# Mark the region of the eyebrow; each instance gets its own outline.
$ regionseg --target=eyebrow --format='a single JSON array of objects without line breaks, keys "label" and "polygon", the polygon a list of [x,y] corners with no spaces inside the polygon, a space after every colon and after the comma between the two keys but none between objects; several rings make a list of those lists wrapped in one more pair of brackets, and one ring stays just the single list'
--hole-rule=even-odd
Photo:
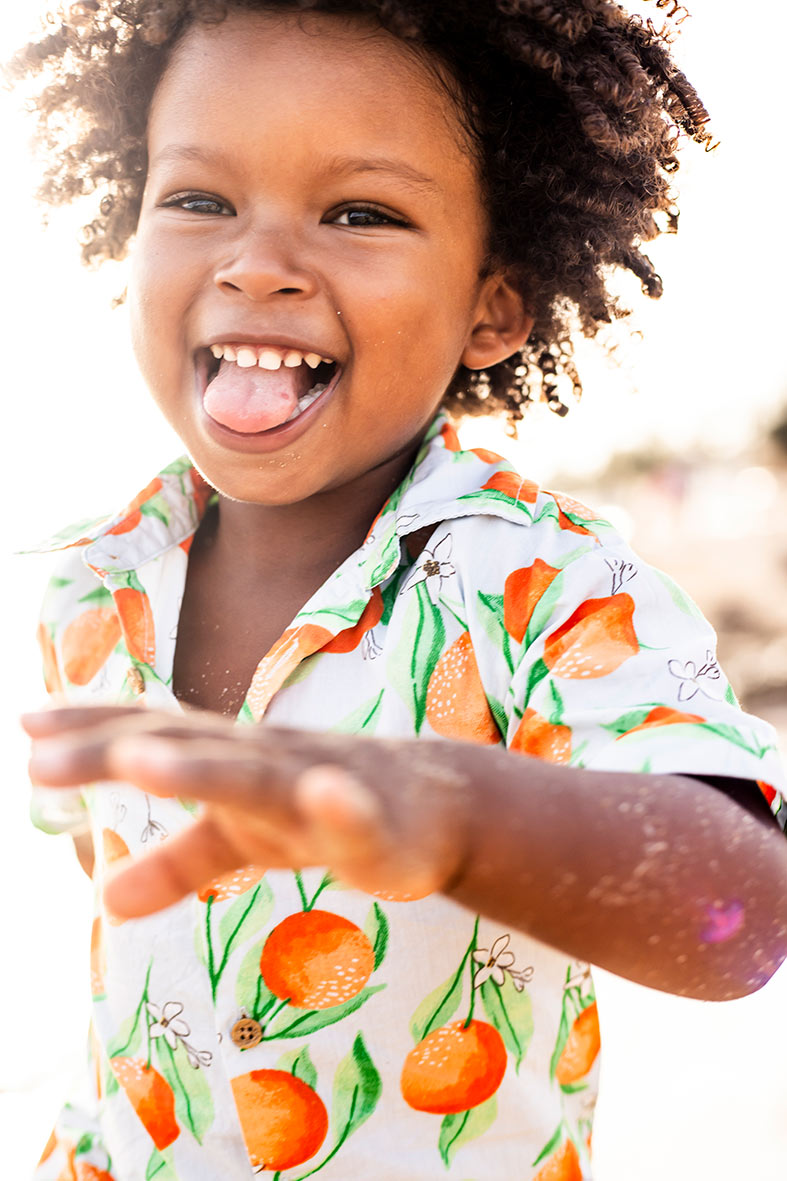
[{"label": "eyebrow", "polygon": [[[368,173],[386,175],[404,182],[410,186],[438,194],[442,191],[440,185],[431,177],[402,160],[380,156],[360,157],[325,157],[317,161],[320,170],[332,175],[347,176]],[[157,154],[150,162],[150,168],[163,164],[191,161],[208,165],[222,165],[230,169],[232,163],[231,158],[220,149],[208,149],[195,145],[170,145]]]}]

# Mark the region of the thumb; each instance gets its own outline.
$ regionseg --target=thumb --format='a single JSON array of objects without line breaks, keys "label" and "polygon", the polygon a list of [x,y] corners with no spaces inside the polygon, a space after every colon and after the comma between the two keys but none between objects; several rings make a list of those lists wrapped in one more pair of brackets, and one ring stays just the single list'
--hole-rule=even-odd
[{"label": "thumb", "polygon": [[203,887],[215,878],[245,864],[243,857],[209,815],[205,814],[196,819],[187,829],[161,843],[152,851],[136,858],[125,858],[106,875],[103,893],[105,905],[114,916],[123,919],[145,916],[175,904],[188,894]]}]

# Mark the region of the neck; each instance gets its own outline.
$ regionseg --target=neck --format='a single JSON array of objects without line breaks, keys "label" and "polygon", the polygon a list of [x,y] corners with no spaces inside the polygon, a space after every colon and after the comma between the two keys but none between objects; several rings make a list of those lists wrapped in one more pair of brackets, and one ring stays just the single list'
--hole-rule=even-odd
[{"label": "neck", "polygon": [[245,574],[252,578],[276,568],[287,579],[310,578],[316,573],[325,578],[362,544],[376,515],[409,470],[421,439],[404,451],[343,486],[316,494],[301,502],[285,505],[263,505],[220,498],[216,514],[206,519],[201,530],[203,543],[217,564],[231,566],[237,575]]}]

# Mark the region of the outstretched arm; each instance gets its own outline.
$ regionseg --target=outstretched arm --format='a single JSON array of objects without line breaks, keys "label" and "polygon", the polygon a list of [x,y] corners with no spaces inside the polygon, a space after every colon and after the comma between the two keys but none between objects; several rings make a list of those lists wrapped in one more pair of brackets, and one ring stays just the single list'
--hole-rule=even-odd
[{"label": "outstretched arm", "polygon": [[30,772],[35,782],[52,787],[107,780],[128,781],[156,795],[192,797],[205,805],[195,824],[120,870],[106,886],[106,904],[121,916],[141,915],[165,907],[217,875],[251,862],[271,866],[327,865],[347,883],[367,891],[402,898],[440,891],[472,910],[511,925],[548,944],[650,987],[704,999],[728,1000],[757,990],[787,956],[787,843],[775,824],[750,812],[712,786],[684,776],[592,771],[553,765],[500,749],[450,742],[375,739],[261,727],[240,728],[215,715],[195,712],[179,716],[138,709],[76,708],[28,715],[24,723],[34,742]]}]

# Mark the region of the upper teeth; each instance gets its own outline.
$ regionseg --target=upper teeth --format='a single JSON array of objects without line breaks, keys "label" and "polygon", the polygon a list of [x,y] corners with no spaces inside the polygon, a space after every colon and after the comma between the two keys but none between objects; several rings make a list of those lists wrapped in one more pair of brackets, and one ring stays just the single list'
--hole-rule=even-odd
[{"label": "upper teeth", "polygon": [[314,370],[321,362],[332,363],[330,359],[313,352],[303,353],[294,349],[283,349],[273,346],[255,346],[244,344],[238,346],[227,344],[214,344],[209,347],[215,359],[224,359],[235,362],[241,367],[248,368],[256,366],[271,371],[276,371],[283,365],[288,368],[295,368],[304,363]]}]

